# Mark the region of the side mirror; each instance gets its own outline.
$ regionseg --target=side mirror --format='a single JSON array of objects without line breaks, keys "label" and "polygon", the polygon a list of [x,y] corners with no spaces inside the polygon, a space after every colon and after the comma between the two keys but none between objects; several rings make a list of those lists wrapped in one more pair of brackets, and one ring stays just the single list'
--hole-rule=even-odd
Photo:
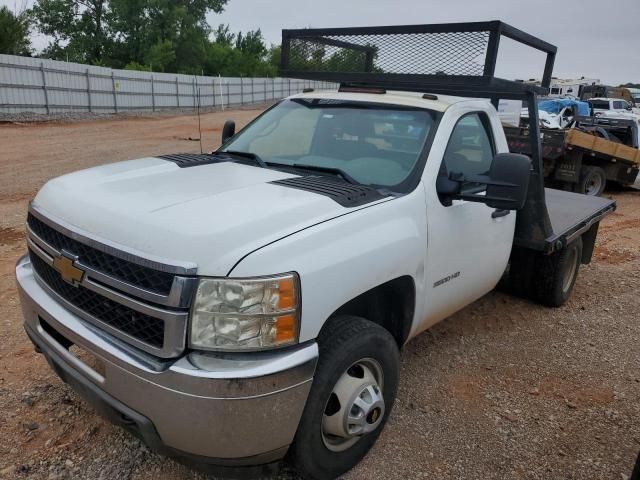
[{"label": "side mirror", "polygon": [[486,204],[490,207],[498,209],[511,210],[519,210],[523,208],[526,200],[530,178],[531,168],[531,159],[525,155],[510,153],[502,153],[495,156],[492,162],[489,175],[490,181],[487,185],[486,198]]},{"label": "side mirror", "polygon": [[223,144],[228,140],[235,135],[235,121],[233,120],[227,120],[224,124],[222,131],[222,144]]},{"label": "side mirror", "polygon": [[[519,210],[523,208],[526,201],[531,171],[531,159],[525,155],[509,153],[496,154],[493,160],[488,175],[465,175],[461,173],[450,172],[448,176],[440,175],[436,182],[436,190],[445,206],[450,205],[453,199],[458,199],[486,204],[492,208],[507,210]],[[461,193],[462,185],[466,182],[481,184],[487,185],[485,194]]]}]

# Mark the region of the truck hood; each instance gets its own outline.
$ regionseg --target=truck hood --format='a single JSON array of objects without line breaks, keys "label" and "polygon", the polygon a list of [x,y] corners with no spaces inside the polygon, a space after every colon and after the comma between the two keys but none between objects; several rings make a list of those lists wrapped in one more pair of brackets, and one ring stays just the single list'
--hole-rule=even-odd
[{"label": "truck hood", "polygon": [[[302,229],[358,209],[347,209],[325,196],[269,183],[273,181],[296,176],[287,173],[229,162],[182,168],[171,162],[157,158],[146,158],[97,167],[69,174],[49,181],[33,200],[34,207],[53,220],[61,221],[74,230],[132,253],[166,263],[178,262],[197,266],[199,275],[225,276],[241,258],[256,249]],[[272,272],[256,272],[260,274],[279,273],[275,264]]]}]

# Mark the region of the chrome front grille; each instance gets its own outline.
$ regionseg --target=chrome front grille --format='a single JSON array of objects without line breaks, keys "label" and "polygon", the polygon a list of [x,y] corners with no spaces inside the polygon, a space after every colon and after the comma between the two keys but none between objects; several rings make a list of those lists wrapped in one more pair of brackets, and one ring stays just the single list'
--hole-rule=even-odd
[{"label": "chrome front grille", "polygon": [[88,266],[123,282],[138,286],[162,295],[168,295],[174,280],[173,274],[142,266],[119,258],[77,241],[61,233],[30,213],[27,222],[31,231],[49,245],[59,251],[64,250],[75,254]]},{"label": "chrome front grille", "polygon": [[164,341],[164,322],[157,318],[143,314],[123,305],[113,301],[97,293],[80,286],[76,287],[64,281],[59,273],[30,249],[29,254],[34,270],[40,279],[52,289],[55,293],[80,310],[108,325],[156,348],[162,348]]},{"label": "chrome front grille", "polygon": [[[162,263],[139,256],[74,231],[61,221],[53,220],[31,206],[27,223],[27,233],[30,258],[38,281],[68,308],[89,322],[140,349],[164,358],[176,356],[184,351],[186,344],[186,332],[190,302],[197,280],[194,276],[196,265]],[[79,274],[80,280],[65,278],[54,264],[54,260],[64,256]]]}]

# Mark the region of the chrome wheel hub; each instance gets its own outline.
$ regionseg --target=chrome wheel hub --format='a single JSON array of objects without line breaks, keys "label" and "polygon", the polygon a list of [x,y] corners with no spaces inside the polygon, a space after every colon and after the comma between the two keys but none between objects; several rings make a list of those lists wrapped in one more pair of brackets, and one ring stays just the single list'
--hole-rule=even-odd
[{"label": "chrome wheel hub", "polygon": [[326,447],[333,451],[343,451],[355,444],[361,437],[376,430],[381,424],[385,411],[385,405],[382,390],[382,384],[383,378],[382,369],[377,361],[372,359],[363,359],[355,363],[344,372],[337,382],[326,405],[322,423],[322,437]]},{"label": "chrome wheel hub", "polygon": [[589,195],[596,195],[600,190],[602,186],[602,180],[600,176],[594,176],[589,182],[586,188],[586,192],[585,193]]}]

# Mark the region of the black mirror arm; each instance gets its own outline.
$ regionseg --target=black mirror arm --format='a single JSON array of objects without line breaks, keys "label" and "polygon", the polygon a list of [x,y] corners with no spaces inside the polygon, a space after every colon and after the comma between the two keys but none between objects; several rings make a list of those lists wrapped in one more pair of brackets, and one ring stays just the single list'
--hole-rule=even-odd
[{"label": "black mirror arm", "polygon": [[452,172],[449,176],[450,180],[462,183],[465,182],[477,183],[487,185],[507,187],[519,187],[519,185],[513,183],[496,180],[491,179],[491,177],[487,175],[466,175],[459,173]]},{"label": "black mirror arm", "polygon": [[496,202],[507,202],[512,200],[509,198],[493,196],[472,194],[457,194],[453,195],[453,199],[462,200],[479,203]]}]

